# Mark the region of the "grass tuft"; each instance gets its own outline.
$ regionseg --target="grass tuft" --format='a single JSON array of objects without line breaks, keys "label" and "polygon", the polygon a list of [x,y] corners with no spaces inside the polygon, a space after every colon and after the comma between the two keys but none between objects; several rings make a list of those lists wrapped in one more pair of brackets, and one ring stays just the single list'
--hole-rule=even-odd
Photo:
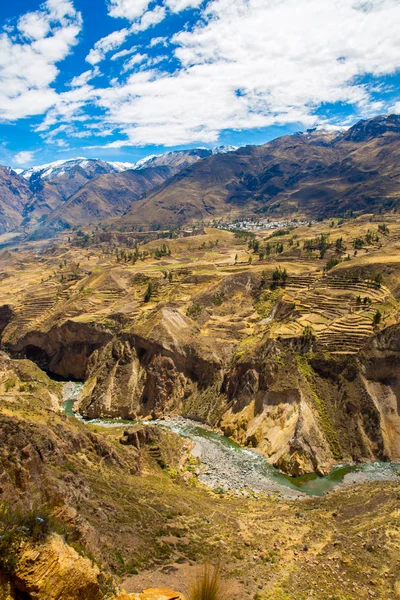
[{"label": "grass tuft", "polygon": [[229,600],[229,592],[225,581],[222,579],[220,565],[213,566],[209,564],[205,564],[202,568],[199,569],[193,582],[190,587],[189,596],[190,600]]}]

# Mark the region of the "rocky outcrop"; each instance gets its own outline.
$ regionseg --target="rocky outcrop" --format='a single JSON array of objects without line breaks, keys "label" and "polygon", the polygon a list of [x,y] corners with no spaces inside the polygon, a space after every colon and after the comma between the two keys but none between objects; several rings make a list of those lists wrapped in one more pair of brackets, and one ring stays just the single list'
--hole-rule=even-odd
[{"label": "rocky outcrop", "polygon": [[125,431],[122,438],[120,439],[120,443],[124,445],[129,445],[134,447],[139,450],[144,446],[148,444],[152,444],[160,441],[160,429],[155,426],[146,425],[142,427],[139,426],[134,429]]},{"label": "rocky outcrop", "polygon": [[88,360],[95,350],[102,347],[113,338],[113,334],[105,328],[92,323],[82,323],[71,320],[67,320],[60,325],[55,325],[48,330],[33,330],[14,340],[12,325],[3,332],[2,345],[13,357],[25,357],[37,363],[43,369],[67,379],[71,378],[81,380],[85,378]]},{"label": "rocky outcrop", "polygon": [[221,423],[225,432],[242,444],[256,447],[267,456],[268,460],[282,470],[296,476],[313,471],[325,474],[338,462],[356,462],[374,460],[400,460],[400,413],[398,367],[400,363],[400,326],[393,326],[373,337],[359,356],[326,355],[315,350],[305,353],[289,340],[282,342],[267,340],[254,350],[251,358],[241,359],[227,375],[224,383],[229,404]]},{"label": "rocky outcrop", "polygon": [[146,590],[142,593],[136,594],[129,594],[123,593],[118,596],[117,600],[186,600],[184,595],[180,593],[167,588],[152,588]]},{"label": "rocky outcrop", "polygon": [[107,578],[92,561],[79,555],[76,551],[65,543],[60,536],[54,535],[43,543],[31,545],[26,543],[21,549],[18,555],[17,568],[8,583],[10,598],[29,598],[33,600],[57,600],[61,598],[68,600],[75,600],[79,598],[87,600],[102,600],[108,596],[105,592],[107,588]]},{"label": "rocky outcrop", "polygon": [[170,589],[164,588],[152,588],[137,594],[118,593],[116,585],[110,575],[103,573],[93,561],[78,554],[71,546],[67,545],[59,535],[52,535],[46,540],[37,544],[26,543],[22,545],[18,553],[17,567],[11,575],[0,571],[0,600],[137,600],[186,600],[183,595]]},{"label": "rocky outcrop", "polygon": [[85,386],[76,409],[87,418],[104,417],[121,417],[127,419],[136,417],[140,412],[140,399],[143,391],[144,381],[144,374],[136,351],[129,343],[116,340],[93,352],[88,362]]}]

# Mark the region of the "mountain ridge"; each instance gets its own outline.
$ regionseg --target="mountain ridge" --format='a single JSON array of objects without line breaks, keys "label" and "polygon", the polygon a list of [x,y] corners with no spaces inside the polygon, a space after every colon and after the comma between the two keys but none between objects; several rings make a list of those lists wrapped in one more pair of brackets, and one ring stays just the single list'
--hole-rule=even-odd
[{"label": "mountain ridge", "polygon": [[281,217],[291,214],[300,214],[308,217],[341,215],[349,211],[363,212],[387,207],[395,202],[400,190],[400,171],[398,166],[400,154],[400,115],[389,115],[359,122],[345,132],[308,132],[281,137],[261,146],[245,146],[229,154],[210,157],[182,171],[160,189],[152,192],[145,198],[132,206],[125,220],[127,224],[134,222],[143,224],[157,222],[178,225],[190,220],[198,220],[225,217],[227,212],[238,214],[244,211]]},{"label": "mountain ridge", "polygon": [[279,137],[263,145],[237,148],[194,149],[147,157],[135,163],[136,168],[126,169],[132,163],[116,163],[80,158],[43,165],[21,175],[6,166],[0,171],[0,188],[5,190],[0,208],[0,228],[2,233],[24,227],[31,232],[38,229],[47,235],[64,227],[87,225],[117,217],[120,227],[129,227],[133,224],[148,227],[157,224],[176,226],[191,222],[249,215],[283,218],[289,215],[311,218],[385,210],[397,206],[400,189],[400,115],[380,115],[371,119],[362,120],[345,131],[312,130]]}]

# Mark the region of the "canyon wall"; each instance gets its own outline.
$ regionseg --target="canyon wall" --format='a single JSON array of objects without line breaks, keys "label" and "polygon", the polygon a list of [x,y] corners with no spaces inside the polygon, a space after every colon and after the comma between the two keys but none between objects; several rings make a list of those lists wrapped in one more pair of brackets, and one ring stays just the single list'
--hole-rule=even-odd
[{"label": "canyon wall", "polygon": [[398,368],[400,357],[400,327],[395,325],[371,337],[358,355],[329,353],[316,343],[298,338],[278,340],[267,337],[257,340],[239,355],[228,351],[223,344],[213,343],[196,334],[193,322],[172,308],[161,307],[151,325],[126,332],[113,330],[99,324],[67,321],[46,331],[30,331],[8,348],[13,356],[30,358],[49,371],[66,378],[85,379],[85,387],[76,408],[85,417],[157,418],[173,413],[198,418],[218,427],[241,444],[259,449],[273,465],[293,475],[311,472],[326,473],[337,463],[359,461],[400,459],[400,432]]}]

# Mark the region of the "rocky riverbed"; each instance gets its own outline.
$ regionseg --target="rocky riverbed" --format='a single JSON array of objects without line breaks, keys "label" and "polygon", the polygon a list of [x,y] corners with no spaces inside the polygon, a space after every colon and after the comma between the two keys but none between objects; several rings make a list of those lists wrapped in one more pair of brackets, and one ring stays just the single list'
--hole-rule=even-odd
[{"label": "rocky riverbed", "polygon": [[[339,485],[352,485],[366,481],[380,481],[395,480],[398,476],[399,464],[377,462],[350,466],[346,465],[336,467],[326,477],[319,477],[313,474],[300,477],[290,477],[280,472],[268,463],[264,456],[254,450],[242,448],[230,439],[206,426],[184,418],[177,416],[159,420],[146,422],[167,428],[191,440],[193,445],[192,455],[200,461],[198,477],[201,482],[217,491],[230,492],[244,496],[261,493],[275,494],[287,498],[300,498],[306,495],[323,495]],[[80,415],[73,412],[73,406],[82,388],[82,384],[70,382],[64,386],[64,413],[83,419]],[[120,419],[93,419],[85,422],[105,427],[126,427],[134,422]]]}]

